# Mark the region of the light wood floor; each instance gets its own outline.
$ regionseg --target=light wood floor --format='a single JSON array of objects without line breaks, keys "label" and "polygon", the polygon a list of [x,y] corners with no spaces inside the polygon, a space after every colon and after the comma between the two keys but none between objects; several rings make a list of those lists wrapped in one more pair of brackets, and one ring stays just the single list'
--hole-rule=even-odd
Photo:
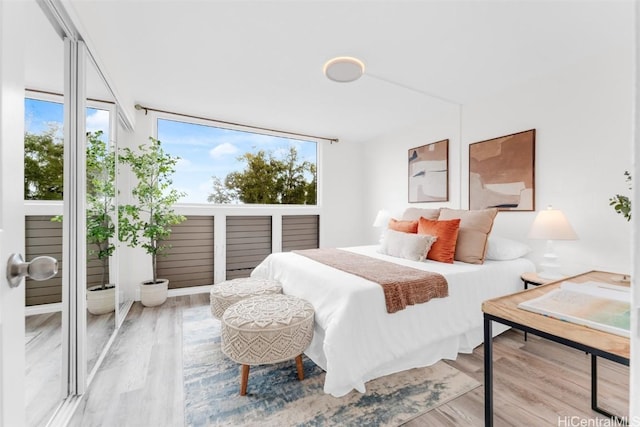
[{"label": "light wood floor", "polygon": [[[37,427],[44,426],[63,399],[61,379],[62,359],[61,311],[43,314],[32,315],[25,317],[25,357],[26,361],[25,384],[26,418],[27,426]],[[87,355],[88,373],[93,368],[115,328],[115,313],[106,314],[97,316],[87,312]]]},{"label": "light wood floor", "polygon": [[[161,307],[143,308],[138,302],[134,305],[92,385],[71,422],[70,426],[182,426],[184,422],[182,374],[182,312],[184,308],[208,304],[208,293],[171,298]],[[494,339],[494,405],[496,426],[554,426],[571,424],[558,422],[565,416],[586,419],[603,418],[590,409],[590,358],[586,354],[530,335],[528,341],[524,342],[521,332],[509,331]],[[406,424],[411,427],[426,426],[484,426],[483,390],[482,386]],[[602,360],[599,365],[601,406],[616,413],[626,414],[628,410],[628,368]],[[482,382],[483,378],[483,354],[481,345],[470,355],[459,355],[458,360],[446,362]]]}]

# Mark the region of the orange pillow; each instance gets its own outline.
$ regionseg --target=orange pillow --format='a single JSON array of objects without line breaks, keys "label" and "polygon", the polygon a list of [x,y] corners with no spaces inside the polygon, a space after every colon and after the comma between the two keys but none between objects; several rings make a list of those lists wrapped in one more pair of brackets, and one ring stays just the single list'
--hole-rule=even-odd
[{"label": "orange pillow", "polygon": [[418,229],[418,220],[412,221],[403,221],[392,218],[389,222],[388,228],[395,231],[409,233],[417,233]]},{"label": "orange pillow", "polygon": [[427,255],[427,259],[447,263],[453,263],[455,254],[456,245],[460,223],[461,219],[441,220],[433,220],[420,217],[418,225],[418,234],[429,234],[438,238],[432,245]]}]

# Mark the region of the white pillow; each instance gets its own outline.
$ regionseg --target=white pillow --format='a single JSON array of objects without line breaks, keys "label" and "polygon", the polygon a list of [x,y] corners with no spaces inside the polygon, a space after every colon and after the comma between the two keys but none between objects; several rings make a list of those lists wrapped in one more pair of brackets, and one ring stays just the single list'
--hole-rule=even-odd
[{"label": "white pillow", "polygon": [[487,251],[486,252],[485,259],[502,261],[503,260],[510,260],[522,257],[531,252],[531,248],[526,244],[513,240],[501,237],[489,235]]},{"label": "white pillow", "polygon": [[422,235],[411,233],[398,232],[387,228],[384,235],[379,252],[388,255],[416,261],[423,261],[432,244],[438,239],[433,236],[424,234]]}]

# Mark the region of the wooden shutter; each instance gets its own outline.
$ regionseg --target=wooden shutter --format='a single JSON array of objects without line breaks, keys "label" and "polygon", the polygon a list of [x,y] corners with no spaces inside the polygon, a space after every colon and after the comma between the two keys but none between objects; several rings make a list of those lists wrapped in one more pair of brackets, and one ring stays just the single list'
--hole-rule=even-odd
[{"label": "wooden shutter", "polygon": [[314,249],[319,247],[319,215],[288,215],[282,217],[282,251],[287,251],[305,249]]},{"label": "wooden shutter", "polygon": [[230,279],[242,277],[248,277],[253,269],[271,253],[272,249],[272,220],[271,216],[229,216],[226,220],[226,278]]},{"label": "wooden shutter", "polygon": [[187,220],[177,225],[172,226],[172,234],[167,241],[172,247],[168,249],[165,256],[159,256],[157,260],[157,274],[159,278],[168,279],[170,289],[214,284],[214,218],[210,216],[187,216]]}]

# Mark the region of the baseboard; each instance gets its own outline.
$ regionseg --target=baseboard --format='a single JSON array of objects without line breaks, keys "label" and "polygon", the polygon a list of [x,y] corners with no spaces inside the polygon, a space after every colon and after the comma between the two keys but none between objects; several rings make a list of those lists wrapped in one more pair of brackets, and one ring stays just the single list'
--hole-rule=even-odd
[{"label": "baseboard", "polygon": [[49,304],[43,304],[31,306],[25,306],[25,316],[29,316],[41,314],[46,314],[51,313],[58,312],[62,311],[62,303],[53,303]]},{"label": "baseboard", "polygon": [[209,293],[214,285],[206,285],[202,286],[198,286],[182,288],[174,289],[168,289],[168,296],[171,297],[179,296],[192,295],[202,293]]}]

